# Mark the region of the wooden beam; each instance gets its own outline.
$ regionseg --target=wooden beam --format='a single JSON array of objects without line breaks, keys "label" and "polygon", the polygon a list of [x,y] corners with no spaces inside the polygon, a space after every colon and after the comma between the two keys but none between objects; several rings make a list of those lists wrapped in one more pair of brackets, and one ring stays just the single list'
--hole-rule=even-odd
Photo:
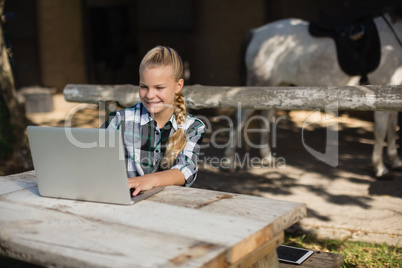
[{"label": "wooden beam", "polygon": [[[402,110],[402,85],[378,85],[356,86],[336,86],[314,87],[229,87],[211,86],[194,85],[190,86],[185,86],[183,90],[186,100],[186,106],[193,109],[212,108],[231,108],[256,109],[305,110],[351,110],[370,111],[383,110],[398,111]],[[64,90],[64,95],[66,100],[72,102],[97,103],[101,102],[112,101],[118,102],[120,105],[128,107],[140,101],[138,95],[139,87],[131,85],[82,85],[68,84]]]}]

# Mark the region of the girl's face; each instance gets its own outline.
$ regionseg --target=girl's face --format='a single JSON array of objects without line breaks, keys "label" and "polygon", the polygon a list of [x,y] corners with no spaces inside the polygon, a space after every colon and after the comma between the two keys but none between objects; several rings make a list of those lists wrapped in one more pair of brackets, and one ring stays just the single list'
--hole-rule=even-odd
[{"label": "girl's face", "polygon": [[180,92],[184,83],[183,79],[176,81],[174,80],[172,67],[145,68],[140,75],[140,89],[139,93],[141,101],[151,115],[156,120],[159,118],[168,120],[173,113],[175,94]]}]

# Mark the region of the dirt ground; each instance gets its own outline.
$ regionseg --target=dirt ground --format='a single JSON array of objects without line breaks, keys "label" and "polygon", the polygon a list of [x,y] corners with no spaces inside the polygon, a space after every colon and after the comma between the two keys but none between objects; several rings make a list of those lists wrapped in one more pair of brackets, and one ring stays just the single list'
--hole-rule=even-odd
[{"label": "dirt ground", "polygon": [[[230,126],[225,116],[231,116],[233,110],[195,110],[190,112],[212,122],[204,141],[204,148],[200,158],[198,178],[193,187],[203,188],[236,193],[256,195],[262,197],[307,203],[308,215],[294,228],[313,233],[320,237],[327,237],[401,245],[402,241],[402,172],[393,172],[391,177],[386,180],[378,180],[374,178],[371,163],[371,156],[373,144],[373,125],[371,112],[341,112],[337,118],[321,118],[322,114],[314,111],[293,111],[289,113],[281,112],[277,114],[278,121],[275,140],[276,145],[273,149],[274,162],[261,163],[258,150],[252,148],[248,152],[244,146],[237,150],[238,163],[241,168],[234,172],[222,171],[219,167],[224,156],[224,145],[228,143],[229,134],[228,130]],[[33,124],[45,126],[64,126],[66,122],[77,127],[98,127],[104,119],[103,113],[99,113],[96,106],[65,102],[62,95],[56,94],[54,98],[54,111],[50,113],[41,113],[27,115]],[[335,151],[339,149],[337,158],[329,164],[323,162],[311,154],[324,154],[327,137],[337,132]],[[259,143],[253,134],[250,139],[254,143]],[[327,126],[338,131],[328,133]]]}]

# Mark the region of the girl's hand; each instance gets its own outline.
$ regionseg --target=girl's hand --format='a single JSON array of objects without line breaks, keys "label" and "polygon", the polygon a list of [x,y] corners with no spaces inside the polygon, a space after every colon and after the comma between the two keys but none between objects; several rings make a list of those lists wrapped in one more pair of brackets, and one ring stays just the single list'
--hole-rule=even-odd
[{"label": "girl's hand", "polygon": [[155,187],[153,180],[146,175],[143,176],[130,178],[129,177],[128,183],[129,181],[129,188],[132,189],[133,187],[134,191],[132,195],[132,196],[136,196],[137,195],[142,191],[149,190]]},{"label": "girl's hand", "polygon": [[176,169],[169,169],[171,170],[162,171],[154,173],[147,174],[142,176],[130,178],[128,180],[130,189],[135,189],[132,195],[134,196],[138,195],[142,191],[149,190],[155,187],[163,186],[176,185],[185,185],[185,178],[183,174],[180,170]]}]

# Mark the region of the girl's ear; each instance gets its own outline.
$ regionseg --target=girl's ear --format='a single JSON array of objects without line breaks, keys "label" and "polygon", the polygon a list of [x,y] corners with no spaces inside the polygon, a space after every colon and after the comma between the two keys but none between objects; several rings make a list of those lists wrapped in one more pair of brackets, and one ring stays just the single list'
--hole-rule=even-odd
[{"label": "girl's ear", "polygon": [[177,95],[182,89],[184,84],[184,80],[183,79],[179,79],[178,83],[177,81],[177,86],[175,92]]}]

